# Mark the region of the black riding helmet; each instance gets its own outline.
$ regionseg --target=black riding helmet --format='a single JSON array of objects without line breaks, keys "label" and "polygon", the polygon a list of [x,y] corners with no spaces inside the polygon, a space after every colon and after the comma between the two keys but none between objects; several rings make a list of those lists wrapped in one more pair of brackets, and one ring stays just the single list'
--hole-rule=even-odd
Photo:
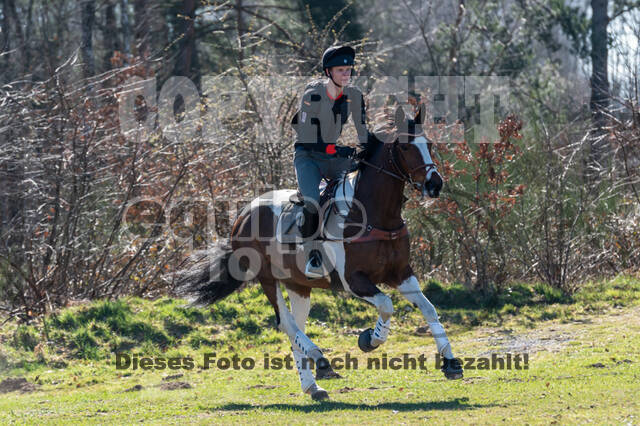
[{"label": "black riding helmet", "polygon": [[325,50],[322,59],[322,65],[325,75],[331,78],[335,85],[341,88],[341,85],[337,84],[329,72],[328,69],[335,66],[342,66],[349,65],[353,66],[355,62],[355,50],[349,46],[332,46]]}]

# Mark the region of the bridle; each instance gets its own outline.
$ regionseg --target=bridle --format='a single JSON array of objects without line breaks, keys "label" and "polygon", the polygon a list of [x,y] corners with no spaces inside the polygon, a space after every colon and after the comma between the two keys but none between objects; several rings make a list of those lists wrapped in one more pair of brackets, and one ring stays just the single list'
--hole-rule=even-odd
[{"label": "bridle", "polygon": [[[422,189],[423,183],[414,181],[412,175],[417,171],[424,168],[427,174],[432,169],[436,168],[434,163],[424,163],[413,168],[407,172],[398,163],[396,158],[397,150],[396,148],[399,143],[395,142],[384,148],[388,150],[388,163],[392,165],[394,170],[400,174],[398,174],[364,160],[360,160],[360,162],[381,172],[391,176],[403,182],[407,182],[420,190]],[[424,136],[424,134],[417,135],[404,133],[397,136],[410,136],[417,137]]]}]

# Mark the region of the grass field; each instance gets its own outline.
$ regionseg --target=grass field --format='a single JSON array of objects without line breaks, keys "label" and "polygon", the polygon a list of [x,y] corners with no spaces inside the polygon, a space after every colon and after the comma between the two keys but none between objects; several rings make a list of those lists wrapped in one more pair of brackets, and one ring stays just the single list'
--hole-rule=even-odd
[{"label": "grass field", "polygon": [[[274,313],[257,286],[249,287],[208,309],[185,309],[182,301],[164,298],[153,301],[137,299],[92,302],[71,307],[26,326],[9,321],[0,330],[0,422],[5,423],[196,423],[226,422],[311,423],[467,423],[500,424],[510,422],[537,424],[592,423],[637,424],[640,413],[640,280],[622,276],[612,281],[591,283],[570,299],[542,285],[519,285],[490,302],[478,301],[461,287],[427,283],[424,291],[438,309],[457,357],[476,358],[475,367],[485,367],[479,359],[519,354],[528,356],[528,369],[466,369],[464,380],[448,381],[434,366],[435,345],[424,329],[424,319],[405,300],[392,295],[396,311],[388,343],[367,355],[357,348],[357,332],[375,324],[376,310],[361,302],[326,292],[314,292],[307,333],[331,361],[348,355],[358,359],[358,369],[338,370],[345,378],[318,382],[329,391],[331,400],[317,404],[301,392],[295,369],[264,369],[264,356],[283,358],[291,353],[287,339],[274,328]],[[114,353],[118,352],[154,358],[193,358],[194,369],[116,369]],[[367,369],[367,359],[381,360],[385,358],[426,356],[426,369]],[[255,360],[255,367],[234,369],[215,364],[203,369],[205,356],[219,359],[236,357]]]}]

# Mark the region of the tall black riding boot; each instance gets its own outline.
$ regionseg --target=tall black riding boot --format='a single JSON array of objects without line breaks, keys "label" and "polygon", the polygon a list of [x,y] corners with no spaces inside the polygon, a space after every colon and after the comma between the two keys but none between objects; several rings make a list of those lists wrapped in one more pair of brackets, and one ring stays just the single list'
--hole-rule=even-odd
[{"label": "tall black riding boot", "polygon": [[301,236],[305,239],[309,238],[313,236],[317,230],[318,226],[318,214],[315,208],[310,206],[305,206],[303,209],[303,216],[302,223],[298,223]]},{"label": "tall black riding boot", "polygon": [[[319,220],[319,215],[314,207],[309,208],[305,207],[303,210],[304,214],[304,218],[303,223],[299,227],[302,237],[306,240],[303,244],[311,244],[314,242],[311,238],[316,232],[318,230]],[[312,249],[309,253],[305,268],[305,275],[309,278],[321,278],[325,275],[322,266],[322,256],[320,251],[316,249]]]}]

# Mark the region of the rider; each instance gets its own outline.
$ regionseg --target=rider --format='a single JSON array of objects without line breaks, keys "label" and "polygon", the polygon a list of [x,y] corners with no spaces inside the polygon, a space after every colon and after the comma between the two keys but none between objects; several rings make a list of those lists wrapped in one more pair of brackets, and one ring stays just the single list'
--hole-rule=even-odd
[{"label": "rider", "polygon": [[[315,235],[319,224],[319,185],[323,177],[330,179],[338,178],[353,167],[353,158],[360,158],[365,155],[369,134],[366,124],[366,112],[362,93],[358,88],[349,85],[355,61],[355,50],[349,46],[332,46],[325,51],[322,58],[322,66],[326,79],[311,82],[306,87],[297,113],[292,120],[293,127],[297,134],[294,159],[298,188],[304,199],[304,219],[298,222],[301,235],[305,239]],[[358,134],[359,145],[364,149],[357,154],[354,148],[335,144],[341,133],[343,124],[347,121],[350,114]],[[311,278],[318,278],[324,276],[321,265],[322,259],[319,250],[311,250],[305,271],[306,275]]]}]

